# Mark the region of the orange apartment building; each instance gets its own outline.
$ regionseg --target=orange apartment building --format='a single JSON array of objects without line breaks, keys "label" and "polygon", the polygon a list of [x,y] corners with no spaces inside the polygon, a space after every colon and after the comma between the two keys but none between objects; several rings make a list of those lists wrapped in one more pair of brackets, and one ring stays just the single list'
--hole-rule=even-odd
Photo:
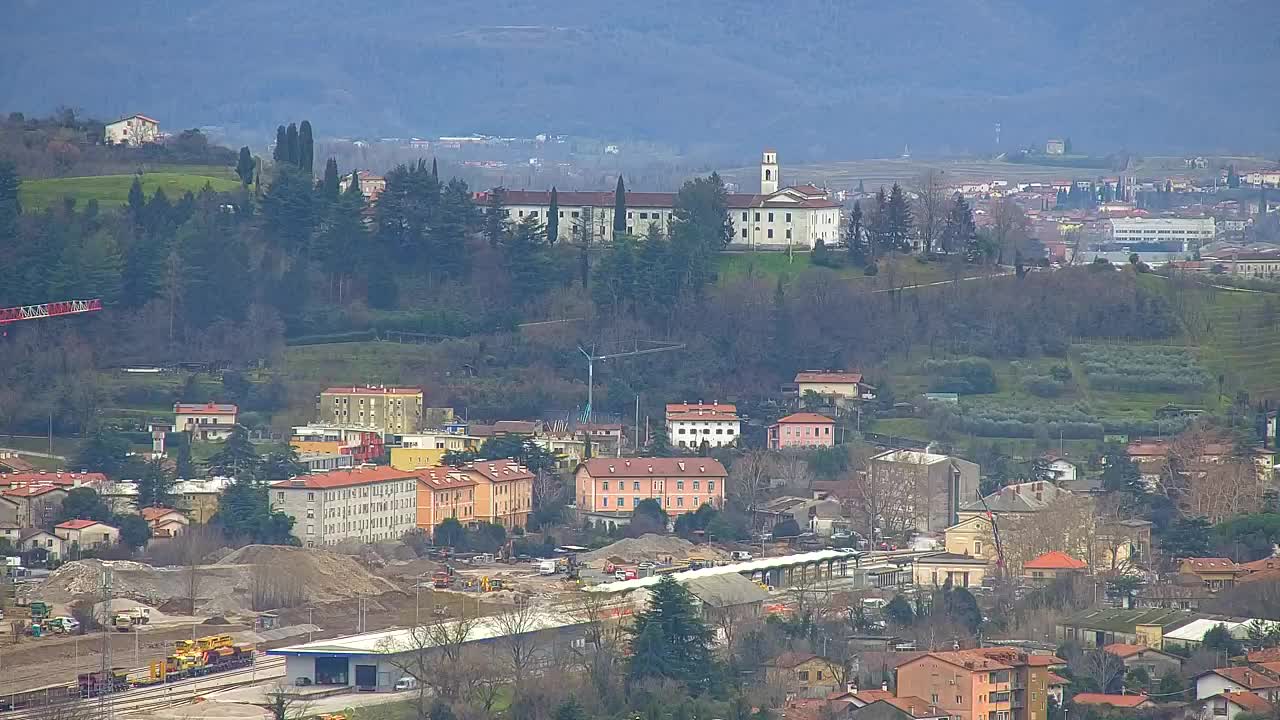
[{"label": "orange apartment building", "polygon": [[438,467],[415,471],[418,477],[417,496],[416,525],[431,535],[438,524],[447,518],[455,518],[465,526],[477,521],[475,514],[475,501],[477,482],[448,468]]},{"label": "orange apartment building", "polygon": [[656,499],[670,517],[695,510],[705,503],[717,507],[724,507],[727,472],[721,463],[711,458],[692,457],[685,458],[591,458],[579,465],[575,480],[578,512],[583,513],[629,516],[641,500]]},{"label": "orange apartment building", "polygon": [[897,667],[897,692],[899,696],[918,696],[946,711],[953,718],[964,720],[1047,720],[1047,700],[1051,667],[1066,662],[1053,656],[1029,654],[1013,648],[996,647],[960,651],[930,652]]},{"label": "orange apartment building", "polygon": [[474,510],[475,521],[485,521],[503,526],[508,529],[526,526],[532,507],[534,474],[513,460],[508,460],[479,461],[451,469],[451,473],[465,478],[475,483]]}]

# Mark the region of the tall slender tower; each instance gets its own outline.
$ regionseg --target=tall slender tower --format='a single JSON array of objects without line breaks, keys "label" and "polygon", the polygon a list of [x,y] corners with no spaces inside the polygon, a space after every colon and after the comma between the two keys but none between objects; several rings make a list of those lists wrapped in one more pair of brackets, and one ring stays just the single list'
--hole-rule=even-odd
[{"label": "tall slender tower", "polygon": [[761,178],[760,182],[761,194],[765,195],[769,195],[777,192],[780,185],[780,174],[777,159],[777,151],[771,148],[764,149],[761,167]]}]

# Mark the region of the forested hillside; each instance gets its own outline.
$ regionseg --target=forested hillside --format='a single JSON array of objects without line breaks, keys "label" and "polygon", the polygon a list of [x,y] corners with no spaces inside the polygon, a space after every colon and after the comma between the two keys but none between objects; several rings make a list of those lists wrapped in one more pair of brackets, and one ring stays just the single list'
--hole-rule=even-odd
[{"label": "forested hillside", "polygon": [[[743,146],[776,145],[791,161],[840,155],[897,153],[906,143],[916,152],[994,150],[994,123],[1002,123],[1005,147],[1066,135],[1082,150],[1274,147],[1280,143],[1266,63],[1274,58],[1274,29],[1280,22],[1280,5],[1242,0],[1215,3],[1113,2],[1031,3],[991,0],[913,5],[806,0],[784,4],[750,1],[603,3],[575,0],[547,3],[390,0],[370,5],[324,0],[305,6],[240,0],[204,5],[147,0],[116,6],[78,0],[56,3],[20,0],[7,8],[8,41],[0,54],[0,97],[17,107],[47,111],[65,103],[99,116],[146,111],[168,127],[217,126],[263,135],[280,117],[306,115],[335,135],[367,137],[488,132],[513,135],[552,132],[618,139],[653,138],[693,145],[718,145],[740,159]],[[1252,112],[1231,112],[1247,100]]]}]

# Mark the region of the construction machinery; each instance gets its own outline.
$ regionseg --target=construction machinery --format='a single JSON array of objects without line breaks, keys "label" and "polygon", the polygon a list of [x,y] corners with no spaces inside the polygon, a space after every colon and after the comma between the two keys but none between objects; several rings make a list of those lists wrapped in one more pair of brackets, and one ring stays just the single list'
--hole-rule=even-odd
[{"label": "construction machinery", "polygon": [[233,668],[244,667],[252,664],[256,653],[254,646],[249,644],[234,644],[229,635],[217,635],[175,642],[175,652],[162,661],[156,661],[149,664],[147,677],[135,684],[142,685],[159,684],[176,680],[201,676]]},{"label": "construction machinery", "polygon": [[451,586],[453,578],[452,573],[445,569],[441,569],[434,572],[432,578],[432,584],[435,589],[447,589]]},{"label": "construction machinery", "polygon": [[101,299],[86,299],[84,300],[68,300],[5,308],[0,308],[0,325],[23,321],[100,311],[104,308]]},{"label": "construction machinery", "polygon": [[126,668],[112,668],[105,671],[98,671],[86,673],[80,673],[77,678],[79,693],[82,698],[90,698],[121,691],[129,688],[130,684],[127,677],[128,672]]},{"label": "construction machinery", "polygon": [[124,632],[128,632],[141,625],[148,624],[150,619],[150,608],[132,608],[119,612],[115,613],[112,619],[112,625],[117,631]]}]

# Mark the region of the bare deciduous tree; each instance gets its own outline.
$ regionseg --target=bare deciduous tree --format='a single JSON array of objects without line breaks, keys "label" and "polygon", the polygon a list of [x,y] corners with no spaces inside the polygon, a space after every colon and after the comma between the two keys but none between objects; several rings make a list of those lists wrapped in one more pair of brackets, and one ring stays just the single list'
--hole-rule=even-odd
[{"label": "bare deciduous tree", "polygon": [[603,696],[611,690],[618,675],[619,665],[624,654],[626,637],[624,624],[618,620],[616,601],[601,593],[582,593],[582,597],[570,610],[571,614],[583,623],[584,639],[583,663],[588,670],[597,694]]},{"label": "bare deciduous tree", "polygon": [[775,470],[778,478],[782,480],[787,487],[799,490],[807,490],[811,487],[813,476],[806,461],[799,457],[793,456],[784,456],[777,462]]},{"label": "bare deciduous tree", "polygon": [[870,451],[865,449],[850,450],[850,468],[847,476],[851,489],[849,503],[853,512],[862,519],[868,537],[875,539],[883,535],[896,535],[915,525],[918,514],[922,509],[927,512],[927,503],[921,504],[915,481],[910,476],[891,473],[870,464]]},{"label": "bare deciduous tree", "polygon": [[[1050,551],[1059,550],[1093,565],[1096,559],[1093,554],[1098,546],[1099,523],[1092,500],[1085,497],[1063,496],[1038,513],[1001,514],[997,519],[1004,553],[1006,573],[1020,573],[1025,563]],[[995,547],[993,535],[988,528],[984,541],[988,547]]]},{"label": "bare deciduous tree", "polygon": [[290,692],[289,688],[282,684],[278,684],[266,693],[267,704],[266,708],[271,715],[273,720],[297,720],[307,717],[310,713],[309,704],[297,695]]},{"label": "bare deciduous tree", "polygon": [[491,618],[501,637],[500,645],[518,694],[524,686],[524,682],[531,670],[532,661],[539,648],[538,641],[535,634],[540,627],[539,623],[540,613],[528,598],[518,597],[515,602]]},{"label": "bare deciduous tree", "polygon": [[[927,254],[936,251],[935,244],[940,243],[949,203],[949,198],[943,179],[943,171],[930,169],[916,179],[913,189],[916,195],[912,214],[921,243],[921,251]],[[959,249],[943,247],[943,251],[949,253],[954,252]]]},{"label": "bare deciduous tree", "polygon": [[1093,680],[1096,684],[1099,692],[1107,693],[1114,682],[1123,677],[1126,668],[1122,660],[1118,657],[1100,649],[1085,650],[1075,649],[1065,658],[1074,677],[1088,678]]},{"label": "bare deciduous tree", "polygon": [[1017,243],[1026,237],[1028,230],[1028,220],[1021,207],[1012,198],[1002,197],[994,200],[991,204],[990,216],[991,224],[991,236],[997,247],[997,264],[1003,264],[1015,254]]},{"label": "bare deciduous tree", "polygon": [[777,472],[776,462],[773,455],[763,450],[749,450],[733,462],[730,471],[730,486],[735,496],[748,513],[753,512],[757,503],[770,486],[771,479]]}]

